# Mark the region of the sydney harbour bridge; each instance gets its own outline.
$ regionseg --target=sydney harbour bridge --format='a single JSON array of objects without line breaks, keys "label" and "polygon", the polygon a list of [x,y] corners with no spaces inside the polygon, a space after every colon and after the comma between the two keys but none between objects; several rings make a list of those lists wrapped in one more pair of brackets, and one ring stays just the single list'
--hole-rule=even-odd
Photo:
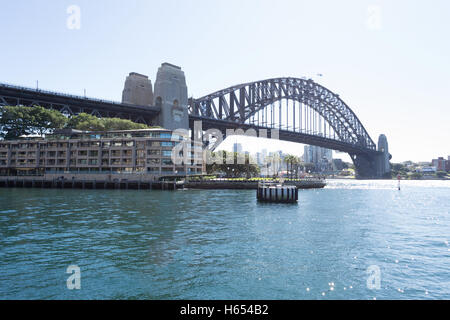
[{"label": "sydney harbour bridge", "polygon": [[390,177],[389,155],[387,140],[384,135],[380,135],[377,146],[352,109],[336,94],[310,79],[285,77],[257,81],[233,86],[199,98],[188,98],[185,77],[181,68],[164,62],[159,69],[153,91],[153,86],[147,76],[131,72],[125,81],[122,102],[115,102],[10,85],[0,83],[0,105],[19,105],[32,106],[37,105],[58,110],[68,115],[85,112],[100,117],[119,117],[150,125],[158,125],[168,129],[193,129],[195,122],[201,121],[203,130],[215,129],[225,134],[227,129],[258,130],[276,131],[280,140],[313,145],[348,153],[353,160],[358,178],[377,178]]}]

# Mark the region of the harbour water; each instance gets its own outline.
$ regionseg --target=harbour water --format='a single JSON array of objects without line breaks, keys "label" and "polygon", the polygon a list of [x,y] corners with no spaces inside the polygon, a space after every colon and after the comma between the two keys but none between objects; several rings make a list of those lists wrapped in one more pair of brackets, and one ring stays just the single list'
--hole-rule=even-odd
[{"label": "harbour water", "polygon": [[[141,190],[0,189],[0,299],[389,299],[450,299],[450,181],[402,181],[402,190],[397,190],[397,181],[370,181],[330,180],[326,189],[300,190],[298,204],[257,203],[254,190],[182,190],[174,192]],[[68,290],[66,269],[71,265],[79,266],[81,274],[81,290]]]}]

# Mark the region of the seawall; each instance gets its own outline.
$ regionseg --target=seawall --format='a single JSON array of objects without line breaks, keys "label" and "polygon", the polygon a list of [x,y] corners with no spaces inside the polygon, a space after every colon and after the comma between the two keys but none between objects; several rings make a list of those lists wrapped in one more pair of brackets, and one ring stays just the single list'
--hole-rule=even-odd
[{"label": "seawall", "polygon": [[[188,181],[184,184],[185,188],[198,189],[239,189],[256,190],[258,187],[258,181],[241,181],[219,180],[206,180],[204,181]],[[285,181],[284,185],[295,185],[299,189],[311,189],[324,188],[326,185],[326,181],[322,179],[304,179],[306,180],[290,181]]]}]

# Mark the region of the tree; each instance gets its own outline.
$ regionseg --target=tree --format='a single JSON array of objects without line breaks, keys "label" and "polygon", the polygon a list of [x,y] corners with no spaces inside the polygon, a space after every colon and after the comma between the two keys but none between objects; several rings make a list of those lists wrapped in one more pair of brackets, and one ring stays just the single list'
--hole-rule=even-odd
[{"label": "tree", "polygon": [[285,156],[284,160],[286,163],[288,173],[290,178],[294,177],[293,176],[294,166],[295,168],[295,172],[299,171],[298,170],[298,164],[300,163],[300,159],[297,156],[288,154],[290,155],[288,155]]},{"label": "tree", "polygon": [[422,173],[418,172],[415,172],[411,174],[410,177],[412,179],[421,179],[423,177]]},{"label": "tree", "polygon": [[83,113],[71,117],[67,124],[67,128],[88,131],[99,131],[122,130],[131,130],[146,129],[149,127],[144,124],[135,123],[129,120],[117,118],[99,118],[89,114]]},{"label": "tree", "polygon": [[[240,177],[244,175],[248,178],[259,175],[260,171],[259,167],[255,164],[252,158],[247,154],[239,154],[235,152],[230,153],[231,152],[221,151],[214,153],[212,153],[212,157],[217,158],[223,157],[221,163],[206,164],[207,173],[210,174],[217,172],[221,172],[225,173],[227,177]],[[227,164],[227,158],[233,158],[233,164]],[[244,161],[237,161],[241,159],[244,159]]]},{"label": "tree", "polygon": [[436,175],[438,178],[443,178],[447,176],[447,173],[444,171],[438,171],[437,170]]},{"label": "tree", "polygon": [[81,113],[79,114],[71,117],[68,122],[66,127],[68,128],[86,131],[105,131],[105,126],[101,119],[89,114],[85,113]]},{"label": "tree", "polygon": [[146,124],[136,123],[130,120],[117,118],[102,118],[101,120],[104,124],[106,130],[132,130],[147,129],[149,128]]},{"label": "tree", "polygon": [[98,118],[92,115],[86,113],[82,113],[68,118],[59,111],[47,109],[40,106],[27,107],[23,106],[4,106],[0,108],[0,137],[7,139],[16,139],[23,135],[37,134],[41,136],[45,134],[51,133],[56,129],[69,128],[87,131],[133,130],[146,129],[150,127],[144,124],[135,123],[129,120],[117,118]]},{"label": "tree", "polygon": [[67,118],[57,110],[46,109],[40,106],[29,107],[21,106],[4,106],[0,108],[0,136],[6,139],[16,139],[23,135],[37,134],[42,136],[47,133],[51,133],[55,129],[63,128],[67,122]]}]

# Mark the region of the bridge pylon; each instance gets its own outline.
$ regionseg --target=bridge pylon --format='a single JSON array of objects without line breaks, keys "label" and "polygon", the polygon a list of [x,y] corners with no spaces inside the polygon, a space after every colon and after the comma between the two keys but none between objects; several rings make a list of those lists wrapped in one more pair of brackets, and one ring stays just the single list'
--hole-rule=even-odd
[{"label": "bridge pylon", "polygon": [[386,136],[383,134],[379,136],[378,145],[378,152],[368,154],[364,153],[350,154],[355,166],[357,179],[391,179],[391,170],[390,161],[392,157],[388,149],[388,144]]},{"label": "bridge pylon", "polygon": [[162,108],[158,117],[158,124],[162,127],[169,130],[184,129],[189,129],[188,99],[186,82],[184,73],[180,67],[164,62],[158,70],[157,76],[154,87],[154,106]]}]

